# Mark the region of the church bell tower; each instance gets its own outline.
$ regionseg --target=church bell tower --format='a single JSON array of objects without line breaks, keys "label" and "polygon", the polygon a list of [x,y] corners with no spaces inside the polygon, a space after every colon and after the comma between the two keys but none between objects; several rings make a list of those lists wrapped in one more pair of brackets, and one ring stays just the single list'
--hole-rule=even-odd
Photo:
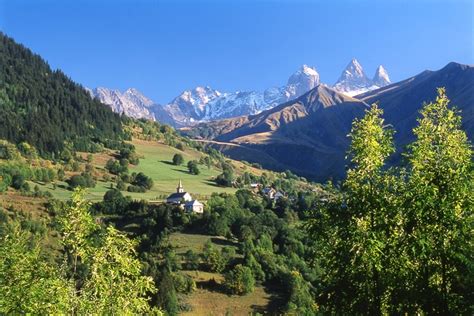
[{"label": "church bell tower", "polygon": [[183,193],[184,191],[183,184],[182,186],[182,182],[180,179],[179,182],[177,189],[177,193]]}]

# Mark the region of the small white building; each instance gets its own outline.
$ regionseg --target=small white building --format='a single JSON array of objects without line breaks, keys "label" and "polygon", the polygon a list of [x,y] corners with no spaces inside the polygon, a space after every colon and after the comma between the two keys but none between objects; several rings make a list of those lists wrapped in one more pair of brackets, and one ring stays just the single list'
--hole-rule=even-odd
[{"label": "small white building", "polygon": [[192,198],[191,194],[185,192],[182,183],[180,179],[176,192],[167,197],[166,203],[171,204],[177,205],[181,208],[190,213],[196,213],[203,214],[204,205],[199,201]]},{"label": "small white building", "polygon": [[182,183],[180,179],[177,189],[177,192],[172,194],[166,198],[166,203],[173,204],[180,204],[184,201],[185,202],[191,201],[193,200],[191,195],[187,192],[185,192]]},{"label": "small white building", "polygon": [[184,203],[184,208],[186,212],[193,213],[203,213],[204,209],[204,205],[197,200],[193,200]]}]

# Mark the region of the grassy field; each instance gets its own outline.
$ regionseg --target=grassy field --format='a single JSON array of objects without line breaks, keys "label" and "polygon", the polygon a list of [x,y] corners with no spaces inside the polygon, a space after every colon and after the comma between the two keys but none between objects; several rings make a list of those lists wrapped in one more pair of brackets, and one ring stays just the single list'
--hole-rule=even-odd
[{"label": "grassy field", "polygon": [[[183,315],[249,315],[256,312],[268,314],[275,314],[279,306],[280,298],[276,293],[270,291],[262,285],[257,285],[252,293],[243,296],[231,295],[227,294],[222,285],[224,278],[223,274],[200,271],[185,271],[182,272],[192,277],[196,283],[196,290],[192,293],[184,297],[184,302],[188,304],[192,307],[192,311],[181,313]],[[225,246],[232,247],[237,251],[237,243],[230,241],[223,237],[195,234],[177,232],[170,235],[170,242],[178,256],[183,255],[186,251],[191,250],[197,253],[202,253],[204,245],[209,239],[215,247],[219,249]],[[235,257],[242,257],[238,253]]]},{"label": "grassy field", "polygon": [[[213,192],[235,192],[235,188],[227,188],[216,186],[212,179],[222,172],[213,166],[210,170],[205,166],[200,165],[201,174],[197,175],[191,175],[188,171],[186,165],[189,160],[199,160],[203,153],[187,148],[184,152],[161,143],[150,141],[134,140],[133,143],[136,147],[136,151],[140,156],[140,162],[137,166],[129,165],[129,172],[142,172],[153,179],[154,183],[154,187],[150,190],[144,193],[134,193],[123,191],[124,194],[136,199],[159,200],[165,195],[175,192],[179,180],[182,180],[185,190],[191,193],[193,196],[203,200]],[[68,199],[71,195],[71,191],[67,190],[67,183],[59,181],[57,181],[55,190],[53,184],[31,183],[31,186],[38,185],[41,190],[50,191],[55,198],[62,200]],[[87,188],[87,198],[94,201],[101,200],[106,191],[110,189],[114,182],[98,180],[95,188]],[[93,164],[99,172],[103,173],[105,164],[108,159],[112,158],[112,154],[99,153],[93,155]],[[172,156],[177,153],[181,153],[185,160],[182,166],[176,166],[171,164]],[[241,163],[235,162],[237,169],[242,170],[249,167],[245,166]]]},{"label": "grassy field", "polygon": [[203,251],[204,244],[209,240],[220,250],[223,246],[234,247],[237,252],[237,243],[230,241],[223,237],[217,236],[183,233],[178,232],[170,235],[170,243],[174,248],[177,255],[183,255],[186,251],[191,250],[198,253]]},{"label": "grassy field", "polygon": [[209,281],[213,279],[219,284],[224,280],[221,274],[198,271],[185,271],[185,273],[192,277],[195,281],[197,286],[196,290],[191,294],[185,297],[185,302],[192,306],[192,311],[181,313],[181,315],[191,315],[206,316],[210,315],[214,316],[233,315],[250,315],[255,312],[268,313],[272,306],[274,295],[266,291],[264,287],[260,286],[256,286],[253,292],[244,296],[228,295],[210,285]]}]

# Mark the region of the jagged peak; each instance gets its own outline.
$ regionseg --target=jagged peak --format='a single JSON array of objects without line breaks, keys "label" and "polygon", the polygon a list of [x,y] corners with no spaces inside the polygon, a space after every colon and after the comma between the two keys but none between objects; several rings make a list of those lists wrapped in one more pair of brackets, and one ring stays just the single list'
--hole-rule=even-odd
[{"label": "jagged peak", "polygon": [[388,73],[385,68],[381,65],[379,65],[376,70],[373,80],[374,84],[380,87],[387,85],[391,83]]},{"label": "jagged peak", "polygon": [[353,58],[346,67],[343,72],[341,76],[341,78],[352,77],[358,77],[362,78],[366,77],[362,66],[356,58]]}]

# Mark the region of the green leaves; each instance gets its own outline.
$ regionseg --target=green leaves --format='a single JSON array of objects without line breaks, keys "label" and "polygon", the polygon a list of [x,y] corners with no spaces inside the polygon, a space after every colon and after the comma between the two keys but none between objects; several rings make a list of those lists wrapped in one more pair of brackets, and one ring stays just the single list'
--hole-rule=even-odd
[{"label": "green leaves", "polygon": [[[92,314],[96,313],[103,314],[133,314],[150,312],[147,295],[157,292],[151,277],[141,276],[141,264],[135,257],[134,243],[123,234],[110,226],[103,230],[95,222],[89,211],[90,203],[84,200],[84,191],[78,188],[73,194],[71,199],[59,213],[58,218],[62,240],[72,267],[72,278],[77,288],[75,309],[78,314]],[[83,264],[87,273],[83,276],[79,276],[76,272],[79,262]]]},{"label": "green leaves", "polygon": [[73,304],[73,295],[74,289],[73,284],[64,278],[63,270],[57,267],[52,266],[45,261],[41,255],[40,248],[37,240],[35,240],[31,234],[21,230],[18,224],[14,224],[8,228],[7,234],[0,239],[0,314],[50,314],[71,313]]},{"label": "green leaves", "polygon": [[326,311],[339,313],[402,314],[471,314],[474,297],[474,237],[473,223],[474,197],[473,152],[466,135],[461,129],[461,118],[450,108],[444,89],[438,89],[438,96],[435,102],[424,105],[418,125],[414,130],[416,138],[406,154],[409,164],[407,168],[386,168],[385,161],[394,151],[392,140],[393,133],[384,127],[381,110],[374,104],[363,119],[354,121],[350,136],[352,140],[349,156],[351,165],[339,199],[330,201],[314,212],[308,224],[320,247],[317,251],[324,269],[323,286],[319,299]]}]

